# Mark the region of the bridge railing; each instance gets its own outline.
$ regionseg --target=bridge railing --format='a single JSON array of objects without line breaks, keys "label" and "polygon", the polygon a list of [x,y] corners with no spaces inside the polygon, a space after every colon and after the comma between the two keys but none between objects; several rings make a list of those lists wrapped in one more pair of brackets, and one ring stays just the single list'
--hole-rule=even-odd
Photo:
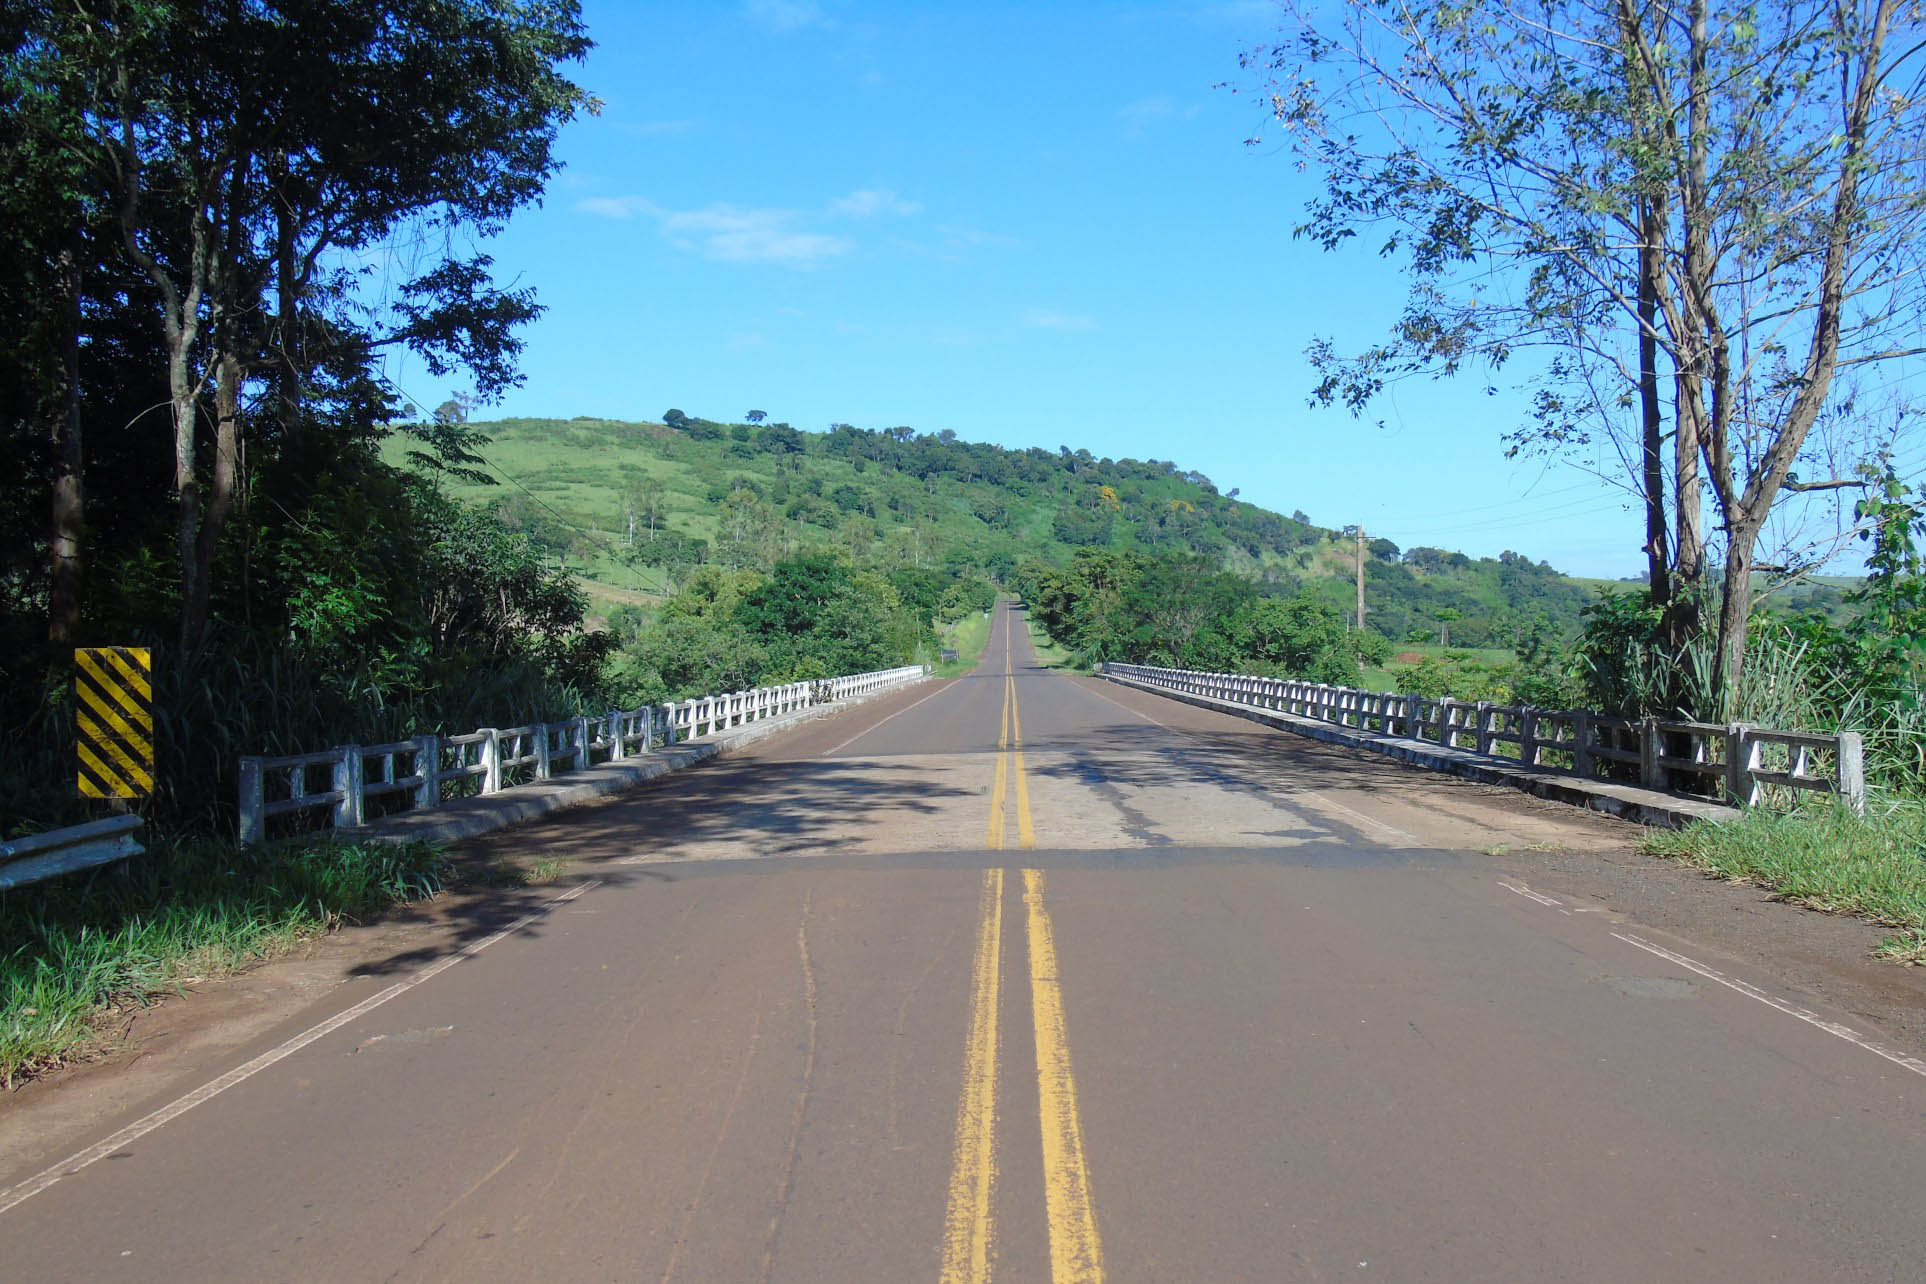
[{"label": "bridge railing", "polygon": [[364,824],[372,814],[431,809],[457,798],[484,794],[654,752],[655,748],[821,704],[863,696],[927,676],[928,667],[919,665],[693,698],[659,705],[506,728],[483,728],[464,734],[433,734],[381,745],[345,745],[308,753],[241,757],[239,765],[239,837],[243,843],[265,839],[271,820],[297,814],[308,824],[346,828]]},{"label": "bridge railing", "polygon": [[1832,794],[1862,813],[1866,802],[1862,737],[1856,733],[1817,734],[1745,725],[1613,717],[1583,710],[1556,710],[1372,691],[1276,678],[1108,663],[1104,672],[1144,683],[1387,736],[1429,742],[1528,767],[1561,771],[1591,779],[1615,779],[1694,797],[1715,797],[1745,807],[1809,792]]}]

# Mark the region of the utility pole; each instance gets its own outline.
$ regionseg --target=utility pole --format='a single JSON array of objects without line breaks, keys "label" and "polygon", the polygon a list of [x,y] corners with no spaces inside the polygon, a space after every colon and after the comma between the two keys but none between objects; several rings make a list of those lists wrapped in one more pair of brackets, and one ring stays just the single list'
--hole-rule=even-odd
[{"label": "utility pole", "polygon": [[1361,634],[1365,627],[1366,612],[1365,595],[1365,536],[1361,523],[1356,529],[1357,560],[1356,565],[1356,613],[1357,629]]}]

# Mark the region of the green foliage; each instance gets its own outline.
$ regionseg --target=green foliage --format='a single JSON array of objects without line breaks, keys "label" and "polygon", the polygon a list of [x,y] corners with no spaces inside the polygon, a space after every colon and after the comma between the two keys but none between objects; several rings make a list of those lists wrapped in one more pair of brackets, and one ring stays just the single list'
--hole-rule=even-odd
[{"label": "green foliage", "polygon": [[835,555],[820,553],[777,562],[768,573],[701,568],[652,621],[629,611],[610,618],[617,645],[611,665],[610,688],[623,703],[636,704],[897,666],[929,656],[935,648],[930,625],[933,609],[920,601],[939,597],[948,577],[931,584],[922,573],[895,572],[919,599],[907,602],[889,577],[857,569]]},{"label": "green foliage", "polygon": [[[487,424],[489,457],[578,529],[626,531],[637,485],[660,486],[662,518],[648,539],[639,531],[625,556],[656,567],[668,562],[651,544],[680,539],[729,566],[766,570],[782,557],[838,547],[860,565],[934,567],[1012,587],[1023,558],[1063,568],[1078,548],[1202,559],[1208,573],[1227,570],[1275,595],[1307,590],[1341,613],[1350,607],[1353,546],[1297,517],[1284,517],[1219,492],[1209,479],[1166,461],[1098,458],[1085,451],[1010,450],[945,433],[873,432],[838,424],[826,433],[795,431],[796,450],[763,448],[780,425],[763,425],[746,456],[731,455],[727,427],[681,415],[675,425],[519,419]],[[1441,611],[1456,611],[1450,639],[1472,646],[1508,645],[1513,632],[1539,617],[1572,634],[1592,590],[1517,552],[1482,560],[1421,545],[1401,552],[1383,540],[1366,564],[1371,627],[1391,638],[1439,625]],[[761,501],[761,508],[731,497],[747,490]],[[676,583],[696,564],[685,552]]]},{"label": "green foliage", "polygon": [[[344,742],[368,743],[584,711],[600,700],[602,659],[613,639],[581,631],[586,599],[570,578],[546,565],[539,549],[488,511],[457,505],[426,480],[398,472],[357,448],[306,471],[276,470],[264,474],[242,541],[223,560],[214,626],[200,651],[183,657],[167,645],[168,596],[164,569],[152,575],[138,547],[110,571],[121,590],[95,626],[104,638],[156,647],[155,696],[160,783],[149,813],[167,826],[226,827],[232,815],[236,758],[243,754],[296,752]],[[71,790],[71,677],[54,667],[42,687],[7,685],[2,696],[10,735],[0,742],[0,833],[69,823],[85,817]]]},{"label": "green foliage", "polygon": [[1246,603],[1214,621],[1207,629],[1196,654],[1197,666],[1212,671],[1259,674],[1339,685],[1356,684],[1358,660],[1353,638],[1340,614],[1311,597],[1300,595],[1285,600],[1271,599]]},{"label": "green foliage", "polygon": [[1883,925],[1905,929],[1905,934],[1888,942],[1884,950],[1891,958],[1926,962],[1926,810],[1917,803],[1876,809],[1864,818],[1829,802],[1814,802],[1787,814],[1753,808],[1729,823],[1696,822],[1678,831],[1654,830],[1642,841],[1646,850],[1719,875],[1764,886],[1780,899],[1824,911],[1857,914]]},{"label": "green foliage", "polygon": [[1209,561],[1196,555],[1152,556],[1081,549],[1063,571],[1035,565],[1020,575],[1033,615],[1053,639],[1077,652],[1084,662],[1116,661],[1280,676],[1334,683],[1355,683],[1362,657],[1388,655],[1389,642],[1377,633],[1348,631],[1341,612],[1302,592],[1285,599],[1260,596],[1257,586],[1240,577],[1213,569]]},{"label": "green foliage", "polygon": [[285,948],[301,937],[330,929],[342,916],[436,895],[448,871],[440,852],[426,844],[311,842],[282,844],[244,851],[217,840],[148,838],[148,851],[124,866],[53,880],[0,895],[0,940],[7,943],[0,961],[0,1089],[56,1063],[92,1036],[96,1015],[107,1005],[150,1002],[190,977],[213,978]]}]

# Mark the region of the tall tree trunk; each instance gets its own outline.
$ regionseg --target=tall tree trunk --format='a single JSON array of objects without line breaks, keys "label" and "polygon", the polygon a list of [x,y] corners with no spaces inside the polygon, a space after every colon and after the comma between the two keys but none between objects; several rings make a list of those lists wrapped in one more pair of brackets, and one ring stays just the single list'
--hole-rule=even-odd
[{"label": "tall tree trunk", "polygon": [[176,344],[169,360],[169,386],[174,437],[174,488],[176,499],[176,555],[180,566],[183,609],[181,636],[183,658],[190,653],[187,604],[193,601],[198,591],[197,539],[200,527],[201,497],[197,471],[196,424],[199,409],[197,391],[188,367],[188,354],[184,344]]},{"label": "tall tree trunk", "polygon": [[[1707,335],[1719,327],[1710,312],[1712,265],[1709,240],[1708,169],[1711,138],[1707,0],[1690,0],[1688,15],[1688,94],[1684,168],[1679,177],[1678,208],[1683,234],[1682,279],[1679,290],[1683,314],[1676,341],[1674,452],[1677,556],[1673,595],[1664,618],[1665,641],[1673,663],[1672,703],[1683,706],[1683,660],[1703,629],[1701,610],[1705,574],[1700,457],[1709,434],[1715,430],[1706,401]],[[1689,716],[1697,711],[1680,707]]]},{"label": "tall tree trunk", "polygon": [[62,251],[57,265],[62,318],[63,386],[58,411],[52,418],[53,458],[49,640],[55,647],[70,647],[78,636],[84,567],[83,545],[85,518],[79,363],[81,320],[81,280],[77,256],[72,246]]},{"label": "tall tree trunk", "polygon": [[[300,337],[298,333],[298,307],[300,287],[297,277],[295,246],[296,229],[287,198],[284,193],[276,202],[276,286],[278,298],[277,330],[279,351],[275,369],[275,390],[278,417],[285,443],[294,443],[300,436],[301,392]],[[284,181],[287,169],[285,155],[276,157],[275,171]]]},{"label": "tall tree trunk", "polygon": [[1664,222],[1654,199],[1646,198],[1640,208],[1641,240],[1638,271],[1639,369],[1642,457],[1642,481],[1646,519],[1645,551],[1648,561],[1648,581],[1652,605],[1664,611],[1672,598],[1664,481],[1663,420],[1657,366],[1658,274],[1661,270],[1659,240]]},{"label": "tall tree trunk", "polygon": [[213,567],[227,518],[234,503],[238,477],[241,363],[231,352],[223,351],[219,359],[215,389],[216,426],[214,458],[206,509],[194,545],[194,577],[184,605],[181,629],[181,646],[186,654],[198,650],[204,640],[210,612]]},{"label": "tall tree trunk", "polygon": [[[1795,398],[1762,458],[1747,462],[1743,490],[1736,485],[1733,453],[1724,421],[1718,424],[1718,436],[1704,443],[1729,542],[1714,674],[1716,692],[1729,717],[1742,682],[1752,598],[1750,579],[1757,539],[1810,431],[1826,403],[1837,368],[1842,323],[1847,304],[1848,266],[1863,211],[1858,195],[1867,139],[1879,92],[1889,70],[1883,62],[1884,45],[1898,11],[1897,0],[1880,0],[1860,55],[1850,93],[1832,207],[1829,215],[1813,327]],[[1723,333],[1712,351],[1720,394],[1730,379]],[[1729,407],[1731,398],[1724,396],[1713,403]]]},{"label": "tall tree trunk", "polygon": [[1738,691],[1743,672],[1753,598],[1750,581],[1754,563],[1754,547],[1759,528],[1754,526],[1747,530],[1728,529],[1729,540],[1722,587],[1718,628],[1718,646],[1715,658],[1714,693],[1721,706],[1710,715],[1719,720],[1727,721],[1738,717]]},{"label": "tall tree trunk", "polygon": [[1702,381],[1694,374],[1683,370],[1675,377],[1674,518],[1677,545],[1671,595],[1664,613],[1662,626],[1666,645],[1675,661],[1682,662],[1686,650],[1704,627],[1701,614],[1705,573],[1700,438],[1703,424]]}]

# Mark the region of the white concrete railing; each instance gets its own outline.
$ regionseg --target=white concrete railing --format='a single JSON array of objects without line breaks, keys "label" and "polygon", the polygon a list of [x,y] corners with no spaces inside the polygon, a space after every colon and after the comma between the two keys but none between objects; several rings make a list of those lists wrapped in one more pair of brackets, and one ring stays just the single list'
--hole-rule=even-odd
[{"label": "white concrete railing", "polygon": [[382,811],[433,809],[456,797],[495,793],[518,784],[651,753],[658,743],[671,744],[816,705],[867,695],[929,674],[921,665],[702,697],[660,705],[508,728],[483,728],[467,734],[425,736],[374,746],[347,745],[304,754],[242,757],[239,764],[239,838],[244,844],[264,839],[270,819],[302,812],[338,829],[365,824],[369,801],[403,796],[402,806],[384,805]]},{"label": "white concrete railing", "polygon": [[[1828,735],[1757,728],[1745,723],[1719,724],[1611,717],[1587,711],[1560,711],[1371,691],[1275,678],[1106,663],[1103,671],[1136,681],[1366,731],[1434,743],[1525,766],[1564,771],[1589,779],[1605,778],[1615,763],[1626,777],[1634,767],[1640,786],[1702,797],[1722,795],[1735,805],[1752,806],[1763,801],[1769,788],[1833,794],[1863,814],[1866,802],[1862,737],[1849,731]],[[1684,780],[1698,784],[1696,791],[1676,788]]]},{"label": "white concrete railing", "polygon": [[0,892],[80,870],[118,861],[145,852],[135,835],[144,822],[139,815],[121,815],[0,842]]}]

